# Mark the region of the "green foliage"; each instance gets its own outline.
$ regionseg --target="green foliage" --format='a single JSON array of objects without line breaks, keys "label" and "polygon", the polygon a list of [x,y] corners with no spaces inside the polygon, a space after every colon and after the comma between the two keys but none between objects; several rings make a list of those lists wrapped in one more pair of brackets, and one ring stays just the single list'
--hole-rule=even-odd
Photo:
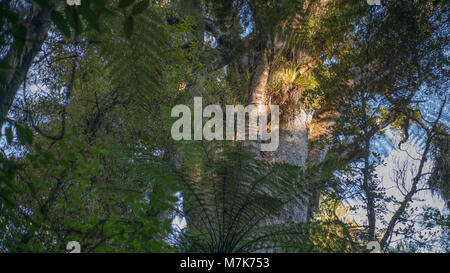
[{"label": "green foliage", "polygon": [[[447,4],[443,1],[385,1],[384,7],[370,7],[360,0],[338,1],[216,1],[82,0],[80,6],[62,5],[51,12],[52,27],[30,70],[13,72],[24,73],[23,93],[17,96],[3,125],[0,161],[0,252],[64,252],[68,240],[80,241],[83,252],[299,252],[363,252],[371,228],[345,218],[351,208],[344,202],[349,199],[363,202],[363,209],[369,210],[368,199],[374,200],[376,214],[385,218],[388,204],[398,205],[400,201],[386,196],[374,169],[382,162],[382,156],[370,145],[384,136],[383,130],[388,124],[402,131],[406,140],[412,128],[426,121],[425,114],[413,100],[420,94],[440,94],[446,85],[446,25]],[[177,104],[190,104],[193,96],[203,96],[205,104],[247,104],[261,62],[269,67],[267,102],[282,105],[282,118],[288,118],[302,110],[321,123],[320,114],[331,109],[339,113],[333,128],[322,128],[324,135],[307,144],[311,153],[329,151],[320,163],[307,159],[304,168],[266,161],[266,156],[256,159],[236,143],[175,143],[170,136],[170,108]],[[0,47],[2,53],[12,49],[21,52],[29,47],[30,35],[17,9],[1,1],[0,6]],[[448,198],[448,134],[443,126],[433,132],[433,168],[428,184]],[[316,215],[308,211],[308,222],[299,224],[277,224],[286,206],[307,200],[312,204],[320,191],[322,197]],[[387,251],[415,251],[428,247],[425,234],[409,226],[400,226],[393,234],[404,237],[398,247]],[[430,209],[421,214],[426,232],[448,225],[448,218]],[[0,83],[5,84],[14,67],[6,60],[0,60]],[[173,230],[172,222],[175,217],[187,220],[184,230]],[[417,214],[408,206],[398,221],[409,224],[407,216]],[[43,8],[49,8],[56,1],[34,0]],[[370,237],[378,238],[383,231],[378,229]],[[308,134],[316,134],[310,125]]]},{"label": "green foliage", "polygon": [[[142,118],[143,111],[148,111],[148,100],[162,88],[156,70],[163,68],[161,61],[166,53],[161,50],[166,36],[156,8],[148,9],[148,3],[137,3],[132,10],[134,26],[135,37],[122,32],[122,16],[105,16],[98,22],[101,32],[89,27],[97,23],[87,21],[88,27],[81,27],[77,35],[82,42],[63,41],[56,32],[45,46],[49,53],[45,57],[48,62],[40,62],[41,69],[35,69],[38,76],[50,80],[36,83],[39,87],[44,83],[50,92],[23,100],[24,111],[13,117],[21,121],[7,127],[8,141],[15,130],[19,143],[10,141],[9,146],[19,150],[26,144],[24,154],[14,153],[17,158],[2,159],[1,180],[1,217],[0,250],[12,252],[64,252],[67,242],[73,240],[81,242],[82,252],[154,252],[173,251],[164,240],[171,228],[170,212],[176,200],[173,195],[177,188],[166,176],[157,181],[145,174],[145,164],[130,164],[137,161],[133,154],[125,154],[117,152],[140,147],[154,151],[167,145],[167,140],[160,137],[162,133],[150,128],[159,122],[155,119],[148,121]],[[64,22],[76,13],[70,13],[84,7],[65,8]],[[36,136],[33,142],[33,133],[21,124],[31,125]],[[165,102],[171,96],[161,93],[160,99]],[[79,11],[84,16],[88,17],[90,11]],[[74,52],[78,52],[83,58],[74,58]],[[159,138],[160,142],[151,142],[152,138]],[[72,30],[78,25],[68,23]],[[89,43],[90,39],[102,43]],[[148,27],[153,23],[154,29]]]},{"label": "green foliage", "polygon": [[183,158],[182,171],[178,174],[183,193],[184,204],[181,212],[181,217],[186,217],[189,227],[175,234],[174,238],[181,251],[194,252],[213,252],[217,253],[248,252],[275,249],[282,249],[303,250],[307,249],[307,241],[304,227],[299,226],[269,225],[264,223],[268,218],[276,216],[287,202],[295,202],[292,198],[292,194],[301,183],[302,169],[285,164],[266,163],[253,157],[239,148],[223,143],[190,143],[183,146]]},{"label": "green foliage", "polygon": [[431,187],[437,192],[448,202],[450,199],[450,171],[450,160],[449,156],[450,152],[450,138],[447,132],[443,128],[445,127],[440,127],[437,131],[437,136],[434,141],[434,147],[432,151],[432,155],[435,162],[433,167],[432,174],[428,182]]}]

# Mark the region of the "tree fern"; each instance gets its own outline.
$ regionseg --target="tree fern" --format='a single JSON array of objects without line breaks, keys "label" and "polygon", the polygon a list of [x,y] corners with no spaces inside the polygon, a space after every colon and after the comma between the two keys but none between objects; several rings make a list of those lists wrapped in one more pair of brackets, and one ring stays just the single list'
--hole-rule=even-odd
[{"label": "tree fern", "polygon": [[299,168],[286,164],[270,163],[254,159],[251,154],[244,152],[241,148],[220,143],[206,143],[198,144],[194,143],[186,146],[183,150],[183,166],[178,173],[184,200],[183,209],[180,213],[182,217],[186,217],[189,226],[173,236],[181,251],[192,252],[238,252],[273,251],[277,249],[305,250],[309,244],[307,237],[307,229],[300,225],[269,225],[267,221],[271,217],[278,216],[285,204],[300,201],[293,196],[301,196],[295,193],[304,186],[302,179],[303,171]]}]

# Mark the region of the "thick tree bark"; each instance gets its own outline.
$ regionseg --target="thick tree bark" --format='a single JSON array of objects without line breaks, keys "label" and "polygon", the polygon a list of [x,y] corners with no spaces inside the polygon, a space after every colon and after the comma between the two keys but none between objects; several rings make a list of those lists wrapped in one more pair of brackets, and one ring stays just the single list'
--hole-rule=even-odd
[{"label": "thick tree bark", "polygon": [[[266,152],[262,153],[260,149],[261,139],[246,142],[248,148],[257,159],[291,164],[305,169],[308,159],[314,164],[322,163],[329,148],[319,146],[309,149],[310,142],[330,133],[331,128],[338,113],[329,109],[325,111],[318,111],[322,114],[314,116],[312,121],[308,110],[299,101],[302,89],[291,85],[285,85],[283,90],[285,95],[282,100],[292,102],[296,105],[295,109],[290,109],[289,113],[283,113],[279,128],[280,136],[278,149],[274,152]],[[250,3],[255,23],[254,33],[258,43],[255,47],[256,53],[254,58],[250,63],[255,64],[248,70],[251,74],[249,85],[248,104],[254,104],[260,109],[267,109],[271,99],[268,93],[268,81],[274,67],[273,62],[283,51],[287,43],[281,36],[272,37],[266,31],[256,12]],[[266,219],[265,224],[279,224],[304,223],[310,221],[318,202],[318,191],[304,188],[298,190],[299,194],[293,197],[293,201],[287,204],[280,215],[270,219]],[[304,73],[315,64],[306,52],[294,48],[293,62],[305,65],[299,68],[300,73]],[[322,6],[330,1],[324,0],[308,1],[303,8],[311,13],[323,12]],[[303,24],[300,13],[293,22],[288,22],[289,27]],[[188,224],[195,220],[195,213],[185,212]],[[188,202],[185,202],[185,208],[189,209]],[[199,222],[194,225],[199,226]]]},{"label": "thick tree bark", "polygon": [[[286,115],[281,120],[279,127],[279,144],[278,149],[274,152],[265,153],[263,158],[259,148],[262,140],[253,141],[249,141],[250,150],[255,156],[260,157],[265,160],[286,163],[296,166],[305,167],[308,153],[308,116],[305,109],[300,109],[292,115]],[[267,88],[269,77],[274,59],[280,55],[286,42],[278,37],[271,37],[264,32],[263,25],[255,18],[258,35],[264,41],[263,48],[257,56],[256,65],[253,71],[249,88],[249,103],[255,105],[260,109],[268,110],[268,105],[270,100]],[[267,220],[268,223],[273,223],[277,224],[294,222],[295,223],[307,222],[307,209],[308,199],[307,194],[300,196],[294,196],[295,201],[288,204],[279,217]]]},{"label": "thick tree bark", "polygon": [[[312,119],[307,109],[299,101],[303,88],[290,85],[284,85],[281,91],[283,103],[287,101],[293,102],[295,108],[283,113],[279,127],[280,139],[278,149],[274,152],[264,153],[263,160],[286,163],[306,169],[307,160],[314,165],[324,161],[328,149],[328,145],[322,146],[318,145],[309,150],[309,144],[329,134],[339,113],[329,108],[319,109],[317,115]],[[269,74],[272,72],[271,61],[281,54],[287,42],[281,37],[271,37],[264,33],[264,27],[258,20],[256,13],[254,13],[255,25],[255,30],[262,37],[266,37],[264,56],[258,58],[250,86],[250,103],[267,106],[270,99],[267,95]],[[298,189],[298,196],[293,196],[294,201],[286,206],[282,214],[276,219],[269,220],[269,222],[280,224],[287,223],[304,223],[310,220],[318,204],[319,194],[318,190],[304,189]],[[305,64],[304,67],[298,67],[301,74],[309,70],[315,63],[306,51],[293,48],[294,63]],[[306,1],[303,8],[308,14],[318,14],[324,11],[324,7],[331,2],[327,0]],[[299,12],[294,21],[289,23],[289,27],[301,27],[302,17]],[[258,143],[252,145],[253,150],[257,149]]]},{"label": "thick tree bark", "polygon": [[[281,92],[287,96],[282,100],[293,102],[294,108],[284,113],[281,119],[279,127],[279,145],[277,151],[264,153],[262,159],[273,162],[286,163],[306,169],[307,161],[313,164],[318,164],[324,161],[328,150],[328,145],[315,145],[310,149],[311,143],[315,142],[325,137],[331,133],[332,127],[340,114],[329,107],[325,107],[319,110],[312,119],[309,112],[299,101],[301,96],[301,88],[287,85],[281,89],[287,89]],[[298,189],[299,194],[293,197],[293,201],[289,203],[279,217],[269,220],[269,223],[283,224],[284,223],[304,223],[309,221],[312,217],[318,205],[319,197],[319,190],[303,189]],[[266,107],[270,99],[267,93],[268,88],[267,85],[271,69],[271,65],[266,58],[257,60],[257,65],[254,71],[250,87],[251,103]],[[253,142],[251,147],[252,151],[258,151],[259,140]],[[267,48],[265,52],[281,52],[278,46],[276,49]],[[304,67],[299,70],[303,72],[309,68]],[[272,46],[277,43],[268,43],[268,46]],[[276,57],[272,55],[271,58]]]},{"label": "thick tree bark", "polygon": [[[304,109],[300,109],[298,113],[282,117],[279,127],[280,127],[279,134],[280,139],[278,149],[274,152],[267,155],[266,160],[289,164],[294,166],[298,166],[304,169],[306,168],[306,162],[308,154],[308,131],[309,119],[308,114]],[[308,221],[308,206],[310,195],[305,189],[297,189],[300,193],[294,195],[292,202],[286,205],[284,211],[278,218],[273,220],[275,224],[304,223]]]},{"label": "thick tree bark", "polygon": [[[340,115],[339,112],[330,107],[324,106],[322,110],[315,112],[308,129],[308,161],[313,165],[319,164],[325,160],[329,147],[328,142],[335,124]],[[317,211],[320,197],[320,189],[313,189],[311,191],[309,200],[307,216],[308,220],[312,219],[314,213]]]}]

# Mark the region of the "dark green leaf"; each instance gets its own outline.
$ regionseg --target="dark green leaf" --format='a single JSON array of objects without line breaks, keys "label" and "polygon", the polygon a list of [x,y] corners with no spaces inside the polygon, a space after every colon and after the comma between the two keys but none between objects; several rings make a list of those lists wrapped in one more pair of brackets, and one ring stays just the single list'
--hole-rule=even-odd
[{"label": "dark green leaf", "polygon": [[31,130],[29,128],[20,126],[21,125],[17,125],[16,128],[17,132],[17,136],[20,143],[25,144],[32,144],[33,140],[33,134]]},{"label": "dark green leaf", "polygon": [[0,9],[0,16],[5,18],[10,22],[14,24],[18,22],[18,17],[17,13],[14,12],[7,9]]},{"label": "dark green leaf", "polygon": [[130,38],[133,32],[134,20],[134,18],[130,16],[125,19],[124,28],[125,36],[128,38]]},{"label": "dark green leaf", "polygon": [[11,70],[12,68],[6,61],[2,60],[0,60],[0,72],[3,72]]},{"label": "dark green leaf", "polygon": [[148,8],[149,4],[149,0],[145,0],[138,3],[134,6],[132,10],[132,14],[135,15],[139,14],[143,12]]},{"label": "dark green leaf", "polygon": [[41,6],[47,6],[49,4],[49,0],[33,0]]},{"label": "dark green leaf", "polygon": [[53,22],[61,32],[66,38],[69,38],[71,35],[70,27],[68,26],[67,22],[64,17],[61,13],[57,11],[53,11],[51,14],[51,18]]},{"label": "dark green leaf", "polygon": [[25,46],[25,44],[27,33],[27,29],[22,25],[16,25],[12,31],[14,38],[13,46],[20,52],[22,51]]},{"label": "dark green leaf", "polygon": [[95,16],[94,12],[86,5],[82,5],[79,9],[80,12],[83,17],[88,23],[89,27],[90,27],[98,31],[99,29],[99,21],[97,16]]},{"label": "dark green leaf", "polygon": [[121,0],[119,3],[118,7],[124,9],[125,9],[134,3],[134,0]]},{"label": "dark green leaf", "polygon": [[8,126],[5,130],[6,138],[8,143],[11,144],[13,140],[13,137],[12,126]]}]

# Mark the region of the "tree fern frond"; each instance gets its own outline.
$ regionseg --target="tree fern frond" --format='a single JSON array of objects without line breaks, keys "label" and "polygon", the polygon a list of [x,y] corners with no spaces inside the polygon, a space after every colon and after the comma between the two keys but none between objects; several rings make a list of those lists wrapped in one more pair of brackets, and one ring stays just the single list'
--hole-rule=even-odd
[{"label": "tree fern frond", "polygon": [[[189,143],[187,151],[183,155],[185,164],[183,166],[183,196],[184,200],[183,215],[187,219],[188,227],[180,238],[180,244],[182,249],[186,247],[185,251],[208,252],[249,252],[256,248],[257,242],[267,237],[279,238],[285,235],[292,235],[299,231],[290,231],[276,232],[273,226],[267,224],[266,220],[279,214],[287,203],[297,202],[299,200],[292,197],[300,187],[303,172],[301,168],[279,163],[269,163],[253,158],[251,154],[245,152],[237,147],[220,143]],[[286,237],[284,242],[294,242]],[[271,249],[270,244],[266,250]],[[254,243],[251,238],[256,238]]]}]

